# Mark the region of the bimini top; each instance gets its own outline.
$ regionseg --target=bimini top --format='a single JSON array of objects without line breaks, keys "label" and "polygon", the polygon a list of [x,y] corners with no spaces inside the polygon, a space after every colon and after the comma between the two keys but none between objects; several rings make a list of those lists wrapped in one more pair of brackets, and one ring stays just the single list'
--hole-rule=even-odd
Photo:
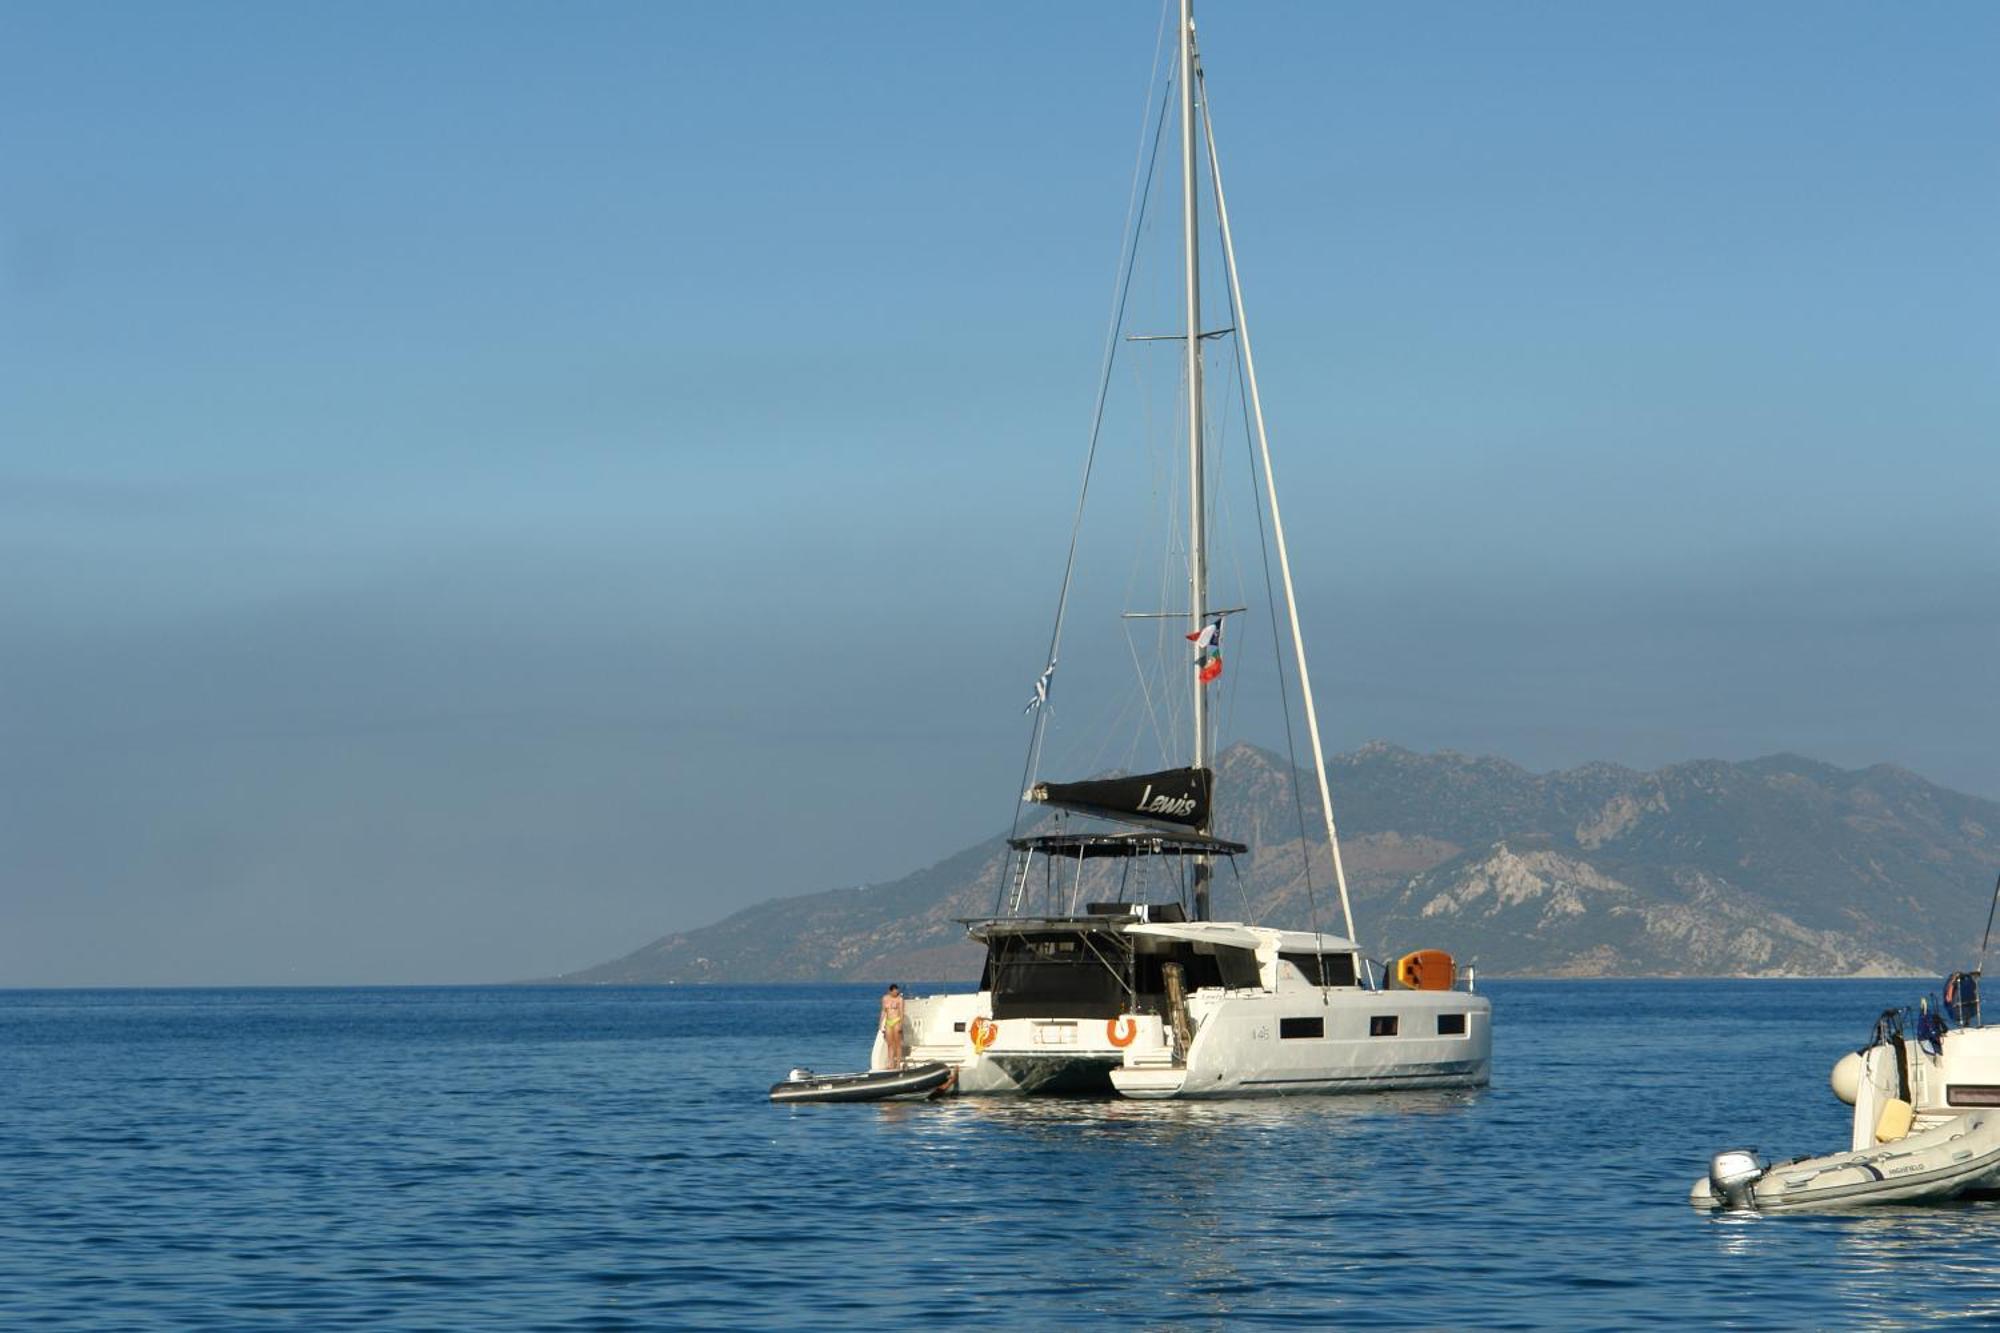
[{"label": "bimini top", "polygon": [[1047,855],[1076,858],[1125,857],[1160,855],[1234,855],[1248,852],[1247,845],[1194,833],[1167,833],[1134,832],[1130,833],[1075,833],[1040,835],[1010,839],[1009,845],[1017,851],[1038,851]]},{"label": "bimini top", "polygon": [[1122,926],[1123,933],[1253,950],[1274,941],[1282,952],[1343,953],[1357,949],[1353,941],[1329,934],[1275,929],[1231,922],[1202,921],[1178,923],[1136,923]]}]

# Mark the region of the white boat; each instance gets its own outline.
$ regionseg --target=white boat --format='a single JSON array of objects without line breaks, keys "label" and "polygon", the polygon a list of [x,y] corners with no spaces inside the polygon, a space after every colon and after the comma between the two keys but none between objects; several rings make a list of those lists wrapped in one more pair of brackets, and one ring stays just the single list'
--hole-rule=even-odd
[{"label": "white boat", "polygon": [[1690,1202],[1700,1208],[1769,1211],[1853,1207],[1858,1205],[1946,1200],[1980,1186],[2000,1170],[2000,1112],[1982,1111],[1952,1118],[1932,1129],[1910,1134],[1869,1150],[1798,1159],[1766,1167],[1748,1149],[1719,1153],[1708,1176],[1697,1181],[1690,1192]]},{"label": "white boat", "polygon": [[1912,1011],[1887,1010],[1878,1020],[1867,1044],[1837,1061],[1829,1078],[1836,1097],[1853,1107],[1848,1150],[1767,1165],[1750,1149],[1731,1149],[1716,1155],[1706,1176],[1693,1183],[1688,1201],[1699,1208],[1767,1211],[1951,1199],[1968,1192],[2000,1188],[2000,1028],[1984,1028],[1978,995],[1979,971],[1954,974],[1946,983],[1944,1004],[1933,1010],[1926,998]]},{"label": "white boat", "polygon": [[[1029,706],[1034,719],[1023,800],[1037,831],[1015,835],[992,917],[967,921],[969,936],[987,948],[983,978],[976,993],[912,997],[905,1003],[910,1060],[949,1064],[958,1094],[1112,1092],[1135,1098],[1215,1097],[1477,1086],[1489,1082],[1491,1004],[1448,953],[1423,949],[1382,966],[1366,958],[1357,942],[1314,703],[1189,0],[1181,0],[1172,77],[1181,183],[1181,329],[1142,340],[1179,345],[1185,439],[1172,444],[1187,490],[1170,539],[1178,564],[1162,589],[1179,610],[1127,612],[1124,618],[1181,622],[1188,633],[1163,635],[1181,682],[1168,686],[1184,729],[1162,739],[1159,770],[1073,782],[1047,782],[1037,773],[1078,550],[1073,536],[1048,657]],[[1209,596],[1203,344],[1233,338],[1260,497],[1254,504],[1282,575],[1283,601],[1272,598],[1273,625],[1290,625],[1290,653],[1274,648],[1281,686],[1288,656],[1311,747],[1326,838],[1326,866],[1306,872],[1338,892],[1343,933],[1212,919],[1210,886],[1217,869],[1249,850],[1215,830],[1214,720],[1207,693],[1220,668],[1219,641],[1224,618],[1247,608],[1216,608]],[[1203,325],[1198,232],[1203,166],[1226,279],[1228,329]]]}]

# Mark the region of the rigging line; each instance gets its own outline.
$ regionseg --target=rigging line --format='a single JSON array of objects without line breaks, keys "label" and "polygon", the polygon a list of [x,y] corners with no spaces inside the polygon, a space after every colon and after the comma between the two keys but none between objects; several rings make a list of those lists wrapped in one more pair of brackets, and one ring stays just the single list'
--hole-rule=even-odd
[{"label": "rigging line", "polygon": [[[1305,813],[1282,642],[1277,617],[1272,615],[1271,633],[1288,760],[1288,784],[1292,790],[1300,838],[1302,866],[1309,906],[1309,921],[1316,938],[1320,933]],[[1245,417],[1246,449],[1252,485],[1253,508],[1257,522],[1260,552],[1267,604],[1275,608],[1278,603],[1272,580],[1268,538],[1261,504],[1262,486],[1254,443],[1255,437],[1250,427],[1248,397],[1241,392],[1242,360],[1240,343],[1237,347],[1235,361],[1239,383],[1239,403]],[[1327,987],[1325,963],[1322,953],[1318,967],[1323,993]],[[1232,294],[1231,318],[1237,317]]]},{"label": "rigging line", "polygon": [[[1045,703],[1053,684],[1084,510],[1101,433],[1104,410],[1138,250],[1135,217],[1142,219],[1155,173],[1158,151],[1147,154],[1146,114],[1142,113],[1140,139],[1121,255],[1122,270],[1114,286],[1115,294],[1112,324],[1108,332],[1085,462],[1044,674],[1038,680],[1036,701]],[[1010,838],[1018,835],[1023,803],[1018,797],[1032,786],[1045,728],[1045,707],[1037,708],[1013,814]],[[1159,81],[1165,28],[1164,14],[1148,91]],[[1159,115],[1153,118],[1153,138],[1157,141],[1170,101],[1171,83],[1162,97]],[[1004,878],[999,892],[1005,894]]]},{"label": "rigging line", "polygon": [[1091,939],[1087,931],[1078,936],[1083,945],[1111,974],[1128,998],[1136,1002],[1136,995],[1132,986],[1125,978],[1124,969],[1115,965]]},{"label": "rigging line", "polygon": [[[1244,613],[1241,632],[1247,636],[1250,619],[1248,585],[1241,544],[1233,538],[1238,529],[1236,498],[1229,488],[1218,483],[1211,488],[1212,514],[1211,530],[1228,534],[1232,540],[1210,544],[1218,559],[1226,562],[1229,579],[1219,581],[1211,567],[1209,604],[1211,613],[1220,614],[1215,590],[1219,582],[1234,590],[1231,598]],[[1211,706],[1216,718],[1218,736],[1239,735],[1233,728],[1238,712],[1248,710],[1245,701],[1246,671],[1225,669]],[[1232,390],[1241,404],[1241,383],[1226,387],[1213,418],[1213,430],[1207,437],[1216,441],[1216,456],[1220,458],[1227,439],[1227,400]],[[1258,493],[1253,484],[1251,507],[1255,512]],[[1247,663],[1248,657],[1238,656],[1239,667]],[[1275,607],[1267,586],[1267,605]]]},{"label": "rigging line", "polygon": [[1155,740],[1164,748],[1166,732],[1159,722],[1158,711],[1139,651],[1131,629],[1128,623],[1125,629],[1125,637],[1135,670],[1135,677],[1139,683],[1143,704],[1148,721],[1152,723]]},{"label": "rigging line", "polygon": [[[1228,281],[1255,422],[1257,437],[1288,610],[1306,720],[1312,745],[1322,810],[1328,833],[1329,849],[1348,939],[1357,943],[1351,904],[1338,839],[1296,599],[1255,370],[1251,339],[1242,300],[1210,112],[1210,103],[1203,80],[1202,94],[1203,119]],[[1204,80],[1198,58],[1193,63],[1193,78]]]},{"label": "rigging line", "polygon": [[1242,906],[1245,921],[1255,924],[1249,895],[1241,869],[1234,854],[1230,854],[1227,858]]},{"label": "rigging line", "polygon": [[[1022,855],[1020,874],[1007,915],[1016,915],[1025,896],[1028,879],[1032,868],[1034,853],[1030,847]],[[1007,861],[1011,861],[1011,853]],[[1003,894],[1005,888],[1003,880]]]},{"label": "rigging line", "polygon": [[1995,893],[1992,905],[1989,908],[1989,916],[1983,936],[1976,973],[1983,974],[1983,966],[1993,925],[1995,910],[2000,908],[2000,878],[1996,878]]}]

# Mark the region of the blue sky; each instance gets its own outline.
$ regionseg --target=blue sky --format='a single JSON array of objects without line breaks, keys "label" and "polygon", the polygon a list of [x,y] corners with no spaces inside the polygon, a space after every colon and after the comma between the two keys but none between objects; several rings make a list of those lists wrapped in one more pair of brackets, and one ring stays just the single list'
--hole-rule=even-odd
[{"label": "blue sky", "polygon": [[[897,876],[1005,826],[1087,423],[1158,12],[1141,2],[1085,5],[0,5],[0,911],[0,984],[465,981],[540,975],[587,964],[765,897]],[[1547,5],[1205,5],[1200,24],[1329,740],[1496,752],[1534,767],[1801,751],[1848,766],[1891,760],[1960,788],[2000,797],[1992,740],[2000,280],[2000,12],[1985,4]]]}]

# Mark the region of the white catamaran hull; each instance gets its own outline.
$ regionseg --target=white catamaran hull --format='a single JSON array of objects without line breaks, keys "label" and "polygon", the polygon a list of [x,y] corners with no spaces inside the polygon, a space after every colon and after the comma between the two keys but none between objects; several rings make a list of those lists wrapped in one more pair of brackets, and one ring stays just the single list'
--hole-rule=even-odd
[{"label": "white catamaran hull", "polygon": [[912,1061],[941,1060],[957,1069],[956,1090],[962,1094],[1116,1093],[1137,1099],[1208,1098],[1480,1086],[1489,1082],[1491,1057],[1490,1004],[1484,996],[1465,993],[1349,989],[1284,996],[1258,991],[1200,991],[1188,999],[1195,1032],[1184,1061],[1176,1061],[1172,1034],[1159,1014],[1132,1014],[1109,1019],[989,1019],[993,998],[987,993],[911,998],[907,1006]]}]

